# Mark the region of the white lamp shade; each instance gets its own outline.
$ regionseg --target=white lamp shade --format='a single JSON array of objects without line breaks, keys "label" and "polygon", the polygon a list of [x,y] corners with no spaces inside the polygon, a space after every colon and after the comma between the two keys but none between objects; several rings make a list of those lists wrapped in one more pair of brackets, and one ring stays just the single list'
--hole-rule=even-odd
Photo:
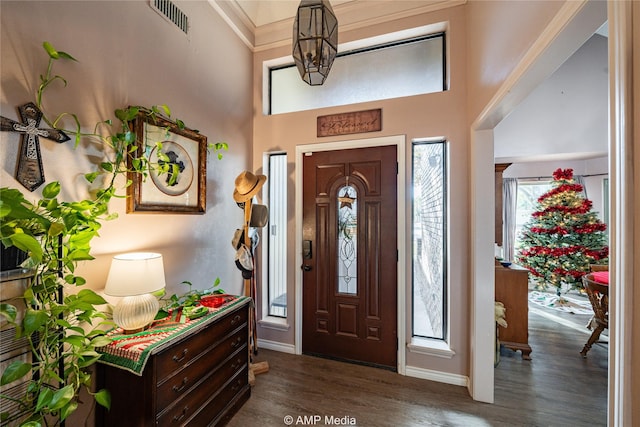
[{"label": "white lamp shade", "polygon": [[115,296],[132,296],[145,294],[157,291],[166,287],[162,255],[158,253],[144,252],[133,252],[114,256],[111,265],[104,292],[108,295]]}]

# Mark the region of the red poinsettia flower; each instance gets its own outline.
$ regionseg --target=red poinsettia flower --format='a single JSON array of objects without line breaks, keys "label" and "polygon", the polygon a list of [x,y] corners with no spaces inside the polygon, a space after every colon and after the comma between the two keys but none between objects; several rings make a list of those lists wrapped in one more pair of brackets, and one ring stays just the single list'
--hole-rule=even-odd
[{"label": "red poinsettia flower", "polygon": [[553,176],[554,180],[569,180],[573,179],[573,169],[569,168],[564,170],[560,168],[557,169],[557,170],[553,172]]}]

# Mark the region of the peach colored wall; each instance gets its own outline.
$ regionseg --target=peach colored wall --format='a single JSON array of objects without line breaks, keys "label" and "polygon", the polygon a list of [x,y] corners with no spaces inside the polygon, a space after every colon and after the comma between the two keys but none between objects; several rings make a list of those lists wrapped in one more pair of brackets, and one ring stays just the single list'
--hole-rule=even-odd
[{"label": "peach colored wall", "polygon": [[[363,30],[340,33],[340,43],[380,34],[441,22],[448,22],[447,42],[450,54],[451,90],[445,92],[294,113],[271,116],[262,116],[262,63],[266,60],[290,55],[290,46],[257,53],[254,59],[254,142],[253,161],[254,169],[261,169],[263,153],[269,151],[286,151],[290,165],[289,212],[289,248],[288,319],[291,329],[285,332],[259,328],[259,338],[294,344],[294,279],[299,266],[295,264],[295,221],[294,214],[295,198],[295,146],[302,145],[392,135],[406,135],[407,147],[406,165],[410,165],[410,145],[412,139],[443,136],[449,141],[450,159],[450,257],[452,261],[450,275],[451,345],[456,353],[452,360],[408,354],[407,365],[464,375],[467,374],[469,349],[468,344],[468,267],[464,260],[468,259],[468,139],[466,127],[466,47],[465,8],[461,6],[437,12],[424,14]],[[382,107],[382,131],[334,138],[316,138],[316,118],[320,115],[363,110]],[[411,267],[407,264],[407,281],[404,285],[409,295],[411,288]],[[410,314],[406,313],[406,329],[410,332]],[[408,225],[412,222],[408,216],[398,219]],[[409,182],[411,170],[407,170],[405,182]],[[410,253],[408,245],[404,250]]]},{"label": "peach colored wall", "polygon": [[476,118],[497,90],[558,11],[565,1],[518,1],[470,0],[467,4],[468,58],[468,116],[471,122]]},{"label": "peach colored wall", "polygon": [[[190,18],[189,37],[151,9],[147,1],[116,2],[106,1],[73,2],[65,1],[1,1],[0,6],[1,16],[2,116],[18,119],[16,107],[33,99],[39,75],[45,72],[47,56],[41,46],[43,41],[49,41],[58,49],[72,54],[79,62],[56,62],[54,72],[68,79],[67,89],[55,84],[45,100],[45,109],[51,114],[64,111],[77,113],[86,131],[91,131],[96,122],[109,118],[115,120],[113,110],[130,105],[168,104],[173,115],[207,136],[209,142],[226,141],[231,145],[222,162],[210,155],[207,164],[207,209],[204,215],[156,215],[126,214],[124,200],[113,200],[110,210],[119,214],[118,220],[105,223],[93,246],[94,261],[81,263],[79,271],[93,288],[103,288],[113,252],[153,249],[163,253],[169,293],[187,290],[176,285],[185,279],[191,281],[196,288],[207,288],[220,276],[224,290],[236,293],[241,291],[242,279],[233,262],[234,253],[230,243],[235,228],[241,225],[243,216],[232,198],[235,177],[247,167],[251,152],[251,80],[252,54],[207,2],[179,2],[179,6]],[[84,141],[75,150],[72,143],[58,144],[41,138],[46,182],[61,180],[66,199],[86,196],[82,174],[94,170],[101,153]],[[23,189],[13,178],[19,141],[18,135],[0,132],[0,185]],[[40,195],[40,188],[32,196]]]}]

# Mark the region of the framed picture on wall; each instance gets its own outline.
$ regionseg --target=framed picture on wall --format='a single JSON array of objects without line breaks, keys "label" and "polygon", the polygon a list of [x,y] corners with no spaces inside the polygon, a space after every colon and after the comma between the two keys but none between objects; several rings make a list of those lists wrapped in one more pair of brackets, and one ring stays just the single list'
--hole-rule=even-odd
[{"label": "framed picture on wall", "polygon": [[[136,137],[136,146],[135,157],[139,158],[143,156],[148,159],[149,165],[146,176],[139,173],[128,172],[128,178],[132,183],[127,189],[127,213],[170,213],[203,214],[206,209],[206,169],[207,137],[195,131],[180,127],[175,123],[160,117],[150,117],[146,112],[140,112],[133,122],[133,127]],[[129,158],[129,170],[131,168],[133,160]]]}]

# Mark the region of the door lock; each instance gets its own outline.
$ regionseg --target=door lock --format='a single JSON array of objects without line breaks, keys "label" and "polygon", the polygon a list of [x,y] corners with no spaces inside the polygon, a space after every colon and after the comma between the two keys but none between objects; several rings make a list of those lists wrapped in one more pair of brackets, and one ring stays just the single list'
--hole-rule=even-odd
[{"label": "door lock", "polygon": [[303,242],[302,251],[303,257],[306,261],[306,259],[311,259],[312,257],[312,241],[310,240],[304,240]]}]

